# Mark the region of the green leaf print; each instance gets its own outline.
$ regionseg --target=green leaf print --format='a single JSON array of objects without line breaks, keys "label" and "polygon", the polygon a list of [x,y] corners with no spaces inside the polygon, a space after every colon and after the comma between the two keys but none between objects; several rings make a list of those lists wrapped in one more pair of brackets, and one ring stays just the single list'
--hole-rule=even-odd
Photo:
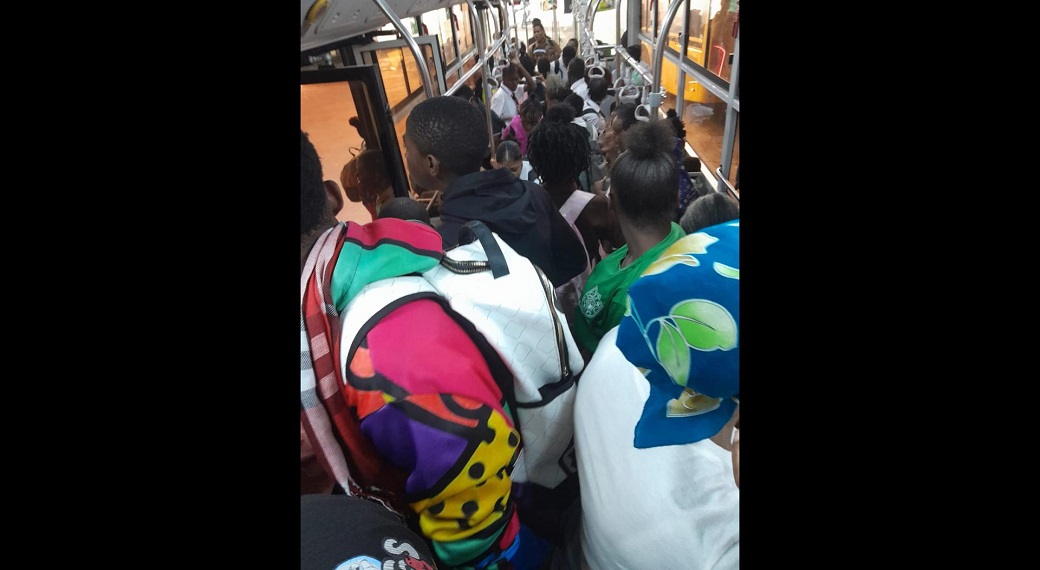
[{"label": "green leaf print", "polygon": [[737,324],[732,316],[724,307],[708,300],[696,299],[691,299],[678,304],[672,309],[671,316],[674,322],[686,344],[695,349],[709,351],[718,349],[727,350],[734,348],[737,342]]},{"label": "green leaf print", "polygon": [[657,341],[657,359],[675,383],[685,388],[689,373],[690,361],[689,352],[679,330],[669,322],[662,320],[659,335]]},{"label": "green leaf print", "polygon": [[735,279],[739,280],[739,269],[718,262],[714,262],[713,267],[716,272],[720,275],[724,277]]}]

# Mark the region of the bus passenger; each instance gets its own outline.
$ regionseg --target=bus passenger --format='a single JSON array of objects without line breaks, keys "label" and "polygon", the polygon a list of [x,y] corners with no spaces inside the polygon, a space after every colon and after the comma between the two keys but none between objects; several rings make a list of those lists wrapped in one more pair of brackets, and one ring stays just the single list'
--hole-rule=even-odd
[{"label": "bus passenger", "polygon": [[379,149],[365,149],[355,157],[356,168],[356,181],[360,199],[375,219],[379,217],[380,210],[387,202],[394,198],[394,189],[388,173],[385,158]]},{"label": "bus passenger", "polygon": [[569,105],[554,106],[530,136],[529,147],[529,159],[540,177],[541,183],[558,209],[582,241],[587,254],[588,266],[583,272],[557,289],[557,305],[566,317],[569,324],[575,319],[573,315],[581,291],[593,268],[605,254],[600,245],[601,240],[614,241],[612,234],[614,223],[608,207],[608,197],[579,190],[577,177],[591,166],[592,150],[584,129],[572,123],[573,113]]},{"label": "bus passenger", "polygon": [[395,197],[387,202],[382,208],[377,219],[390,218],[395,218],[423,223],[432,227],[429,212],[424,204],[410,197]]},{"label": "bus passenger", "polygon": [[583,100],[588,98],[588,85],[586,81],[586,67],[584,61],[579,57],[574,57],[568,65],[567,72],[569,83],[568,87],[576,94],[580,96]]},{"label": "bus passenger", "polygon": [[[602,570],[656,568],[692,570],[737,570],[739,566],[739,451],[736,426],[739,421],[739,226],[732,222],[704,228],[673,243],[627,290],[630,312],[605,334],[579,382],[575,410],[575,441],[581,497],[580,506],[565,517],[572,532],[565,551],[571,567]],[[692,314],[712,333],[710,340],[689,322]],[[661,334],[672,340],[668,343],[646,342]]]},{"label": "bus passenger", "polygon": [[[346,305],[368,284],[435,268],[443,254],[441,236],[426,224],[386,218],[363,224],[336,221],[336,213],[343,207],[343,197],[335,181],[323,181],[321,162],[307,134],[301,130],[301,471],[316,458],[326,472],[324,485],[309,473],[301,494],[326,494],[338,484],[339,492],[372,500],[393,511],[428,542],[439,569],[535,568],[551,546],[519,519],[517,500],[508,468],[516,454],[520,433],[512,424],[503,393],[474,339],[437,301],[423,298],[401,303],[366,328],[362,346],[347,363],[334,357],[349,350],[340,335]],[[443,96],[424,102],[449,101],[476,114],[476,108],[456,97]],[[476,165],[484,150],[471,144],[468,159]],[[429,354],[441,355],[434,370],[429,367]]]},{"label": "bus passenger", "polygon": [[739,218],[739,204],[732,198],[722,192],[709,191],[708,193],[693,200],[688,206],[680,219],[679,224],[687,234],[693,233],[703,228]]},{"label": "bus passenger", "polygon": [[529,134],[539,123],[543,115],[543,110],[539,102],[532,98],[530,98],[521,104],[518,114],[514,117],[502,132],[501,140],[514,140],[520,147],[522,156],[527,156],[527,143]]},{"label": "bus passenger", "polygon": [[426,541],[406,525],[400,518],[378,503],[355,496],[310,494],[300,496],[300,570],[330,570],[336,568],[372,568],[377,566],[364,566],[363,563],[381,562],[404,563],[404,567],[415,570],[436,570],[435,560]]},{"label": "bus passenger", "polygon": [[481,162],[489,151],[485,118],[476,107],[456,97],[438,96],[419,103],[408,115],[404,137],[407,167],[414,184],[442,192],[440,211],[441,224],[438,229],[446,250],[457,246],[460,227],[471,220],[480,220],[519,253],[541,269],[555,286],[561,285],[583,271],[587,264],[583,246],[542,187],[529,181],[519,180],[509,170],[499,169],[481,171]]},{"label": "bus passenger", "polygon": [[673,221],[678,203],[676,187],[677,168],[672,152],[674,137],[670,126],[661,121],[634,124],[624,135],[626,151],[617,158],[610,171],[609,204],[626,243],[596,265],[583,290],[575,316],[574,336],[579,346],[591,356],[604,334],[619,323],[626,310],[626,290],[666,248],[687,234]]},{"label": "bus passenger", "polygon": [[509,170],[520,179],[534,181],[535,175],[530,163],[522,154],[519,146],[515,141],[509,140],[505,140],[500,143],[497,148],[494,163],[494,168],[505,168]]},{"label": "bus passenger", "polygon": [[546,35],[545,31],[540,19],[535,18],[532,25],[533,37],[529,39],[528,46],[531,53],[534,57],[543,57],[554,61],[560,54],[556,42]]}]

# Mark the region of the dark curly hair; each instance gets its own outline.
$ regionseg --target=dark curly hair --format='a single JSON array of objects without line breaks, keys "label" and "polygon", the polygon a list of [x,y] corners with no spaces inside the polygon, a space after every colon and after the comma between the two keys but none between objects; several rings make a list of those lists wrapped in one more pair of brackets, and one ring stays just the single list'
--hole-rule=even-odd
[{"label": "dark curly hair", "polygon": [[542,121],[529,135],[527,146],[527,156],[532,167],[539,175],[545,184],[558,184],[578,179],[579,174],[590,168],[592,153],[587,130],[571,122],[574,117],[573,110],[564,104],[551,107]]},{"label": "dark curly hair", "polygon": [[307,234],[323,222],[327,214],[326,194],[323,179],[323,171],[320,159],[315,148],[309,139],[308,134],[301,129],[301,148],[300,227],[301,235]]},{"label": "dark curly hair", "polygon": [[420,102],[410,113],[406,121],[406,133],[421,154],[435,156],[447,171],[459,176],[478,171],[482,162],[490,153],[489,141],[486,120],[480,108],[459,97],[441,95]]}]

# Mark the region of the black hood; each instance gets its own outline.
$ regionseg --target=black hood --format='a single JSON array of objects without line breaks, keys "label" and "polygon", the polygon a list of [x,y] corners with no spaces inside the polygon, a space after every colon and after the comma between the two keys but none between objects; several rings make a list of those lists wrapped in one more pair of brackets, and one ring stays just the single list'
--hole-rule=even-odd
[{"label": "black hood", "polygon": [[519,234],[530,230],[538,220],[536,205],[530,194],[530,189],[510,171],[504,167],[492,170],[468,174],[457,179],[445,190],[440,212],[443,219],[459,218],[463,220],[480,219],[493,231],[502,235]]}]

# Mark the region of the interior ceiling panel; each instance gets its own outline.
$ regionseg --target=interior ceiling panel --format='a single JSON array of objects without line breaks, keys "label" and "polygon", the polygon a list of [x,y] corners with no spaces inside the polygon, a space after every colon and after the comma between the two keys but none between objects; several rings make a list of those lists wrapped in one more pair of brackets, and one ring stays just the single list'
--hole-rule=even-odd
[{"label": "interior ceiling panel", "polygon": [[[301,0],[301,52],[329,45],[341,40],[378,29],[391,22],[374,0]],[[386,0],[387,4],[395,15],[402,20],[420,15],[431,10],[449,7],[459,0]]]}]

